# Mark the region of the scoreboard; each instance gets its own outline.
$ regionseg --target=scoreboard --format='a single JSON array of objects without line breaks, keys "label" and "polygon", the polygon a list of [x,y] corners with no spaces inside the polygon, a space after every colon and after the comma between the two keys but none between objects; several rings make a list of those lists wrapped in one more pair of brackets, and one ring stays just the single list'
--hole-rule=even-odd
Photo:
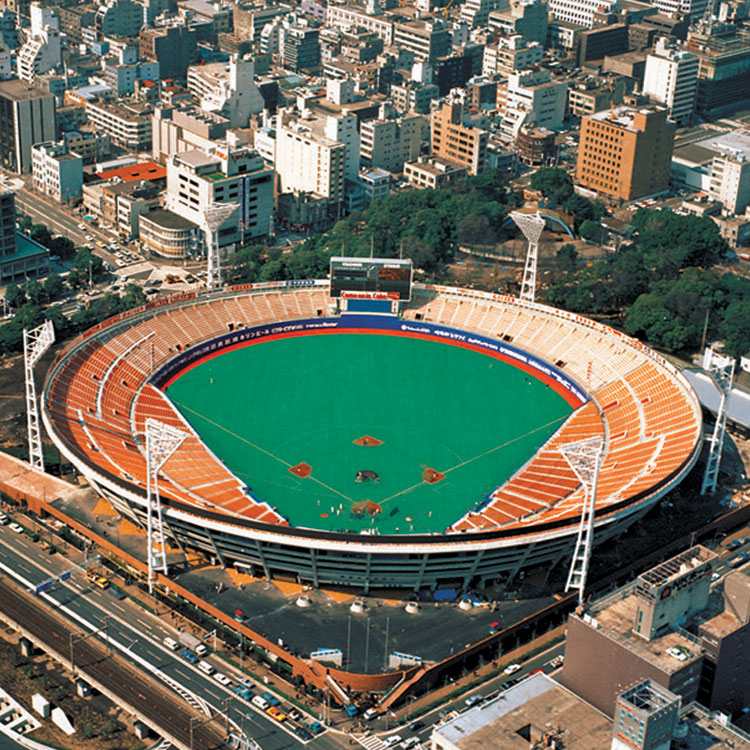
[{"label": "scoreboard", "polygon": [[332,257],[330,268],[330,297],[335,298],[374,299],[406,301],[411,300],[412,260],[336,257]]}]

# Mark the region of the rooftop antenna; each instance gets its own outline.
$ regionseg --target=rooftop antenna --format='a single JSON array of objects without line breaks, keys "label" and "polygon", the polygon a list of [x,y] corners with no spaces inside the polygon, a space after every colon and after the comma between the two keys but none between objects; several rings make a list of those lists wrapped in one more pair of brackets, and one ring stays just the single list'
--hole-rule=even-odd
[{"label": "rooftop antenna", "polygon": [[710,444],[709,452],[701,488],[702,495],[716,490],[723,446],[727,414],[728,398],[731,392],[735,368],[735,359],[714,353],[713,348],[707,347],[704,354],[703,368],[718,388],[721,396]]},{"label": "rooftop antenna", "polygon": [[593,437],[559,446],[558,450],[564,457],[584,488],[584,497],[575,548],[565,590],[577,589],[579,593],[579,605],[583,605],[583,597],[592,549],[598,475],[602,461],[604,442],[603,437]]},{"label": "rooftop antenna", "polygon": [[534,213],[511,212],[511,217],[528,241],[528,247],[520,296],[520,300],[533,303],[535,299],[535,294],[538,248],[538,242],[545,225],[545,221],[538,211]]}]

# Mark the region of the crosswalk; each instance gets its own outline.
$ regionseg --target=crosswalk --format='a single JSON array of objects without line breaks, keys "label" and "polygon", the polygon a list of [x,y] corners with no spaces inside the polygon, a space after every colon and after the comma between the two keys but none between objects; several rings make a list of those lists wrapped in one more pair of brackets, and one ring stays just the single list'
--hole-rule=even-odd
[{"label": "crosswalk", "polygon": [[367,750],[385,750],[389,747],[380,738],[374,735],[354,735],[354,739]]}]

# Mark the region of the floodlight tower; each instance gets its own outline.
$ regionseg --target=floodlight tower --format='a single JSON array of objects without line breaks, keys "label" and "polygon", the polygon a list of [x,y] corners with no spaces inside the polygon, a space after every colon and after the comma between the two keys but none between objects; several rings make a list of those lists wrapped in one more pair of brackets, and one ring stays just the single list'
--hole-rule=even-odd
[{"label": "floodlight tower", "polygon": [[519,296],[521,300],[533,303],[535,298],[536,277],[539,239],[545,226],[545,221],[538,211],[532,214],[517,212],[512,212],[511,217],[528,241],[528,247],[522,283],[521,292]]},{"label": "floodlight tower", "polygon": [[186,438],[187,434],[152,418],[148,418],[145,425],[146,441],[147,487],[147,547],[149,592],[152,593],[156,569],[167,574],[166,552],[158,480],[159,471]]},{"label": "floodlight tower", "polygon": [[204,221],[206,226],[207,244],[207,272],[206,285],[208,289],[216,289],[221,287],[221,278],[220,257],[218,237],[219,228],[230,218],[239,207],[238,203],[212,203],[203,210]]},{"label": "floodlight tower", "polygon": [[48,320],[40,326],[31,330],[23,329],[25,384],[29,454],[29,462],[34,468],[44,471],[44,464],[39,423],[39,416],[33,368],[38,361],[54,342],[55,336],[52,322]]},{"label": "floodlight tower", "polygon": [[733,358],[716,354],[711,348],[706,348],[702,366],[720,391],[720,402],[716,417],[707,461],[701,488],[701,495],[715,491],[718,479],[727,415],[728,398],[731,392],[735,368],[735,362]]},{"label": "floodlight tower", "polygon": [[604,442],[603,437],[595,437],[562,445],[558,448],[584,487],[584,498],[575,548],[565,590],[577,589],[579,593],[579,604],[583,604],[583,595],[590,561],[593,536],[598,476],[602,461]]}]

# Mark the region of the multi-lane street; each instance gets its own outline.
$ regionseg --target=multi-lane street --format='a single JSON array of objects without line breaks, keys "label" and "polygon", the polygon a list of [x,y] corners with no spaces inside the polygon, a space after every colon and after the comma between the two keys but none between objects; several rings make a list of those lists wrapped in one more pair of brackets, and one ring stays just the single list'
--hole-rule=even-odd
[{"label": "multi-lane street", "polygon": [[[180,632],[127,599],[117,601],[111,590],[101,590],[88,581],[82,568],[72,565],[62,556],[45,556],[39,544],[34,543],[29,536],[13,532],[8,525],[0,528],[0,572],[37,592],[39,599],[52,605],[74,623],[81,632],[99,631],[101,641],[110,643],[119,653],[175,691],[196,709],[222,714],[225,720],[261,745],[264,750],[277,750],[296,746],[304,742],[294,731],[296,725],[315,721],[316,717],[303,715],[296,723],[289,720],[280,723],[272,719],[262,710],[237,694],[233,685],[223,685],[162,643],[165,637],[179,638]],[[243,676],[216,655],[204,657],[217,671],[223,673],[236,685]],[[327,732],[308,743],[324,750],[342,746],[342,739],[334,733]],[[79,649],[83,660],[90,639],[74,644],[73,653],[77,662]],[[262,684],[255,684],[251,689],[255,696],[269,689]],[[60,578],[69,573],[70,577],[61,583]],[[289,710],[283,703],[278,708]]]}]

